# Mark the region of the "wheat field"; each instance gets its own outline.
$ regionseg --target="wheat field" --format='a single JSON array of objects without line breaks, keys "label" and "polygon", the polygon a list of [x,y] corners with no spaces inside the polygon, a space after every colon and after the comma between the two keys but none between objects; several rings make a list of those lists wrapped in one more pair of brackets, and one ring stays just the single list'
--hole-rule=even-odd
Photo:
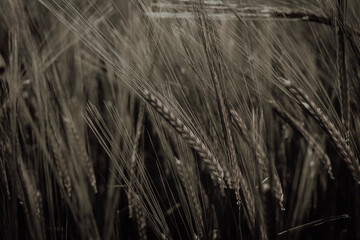
[{"label": "wheat field", "polygon": [[0,0],[0,239],[122,239],[205,240],[228,239],[255,240],[360,239],[360,166],[359,162],[360,134],[360,1],[356,0]]}]

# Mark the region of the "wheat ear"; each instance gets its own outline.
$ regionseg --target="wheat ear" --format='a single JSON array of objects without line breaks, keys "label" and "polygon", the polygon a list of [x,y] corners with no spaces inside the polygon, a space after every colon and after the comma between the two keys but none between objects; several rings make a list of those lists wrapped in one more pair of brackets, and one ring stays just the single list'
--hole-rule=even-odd
[{"label": "wheat ear", "polygon": [[191,183],[189,178],[188,169],[186,169],[186,166],[184,166],[183,162],[176,158],[175,160],[176,166],[177,171],[179,175],[179,177],[183,185],[189,196],[188,198],[190,203],[193,205],[195,210],[196,214],[195,218],[196,220],[195,224],[201,226],[199,229],[204,226],[202,209],[196,192],[194,188],[194,184]]},{"label": "wheat ear", "polygon": [[143,124],[145,111],[145,107],[144,104],[141,104],[139,110],[138,119],[136,127],[136,132],[135,134],[134,143],[131,155],[130,162],[131,167],[130,168],[129,184],[128,193],[128,197],[129,215],[131,219],[133,215],[133,208],[137,206],[134,206],[134,202],[136,205],[137,201],[133,198],[135,197],[133,190],[132,178],[135,177],[136,164],[136,160],[140,141],[143,128]]},{"label": "wheat ear", "polygon": [[72,189],[71,180],[68,169],[67,168],[65,160],[61,151],[61,148],[59,142],[57,141],[53,131],[49,130],[51,131],[48,136],[50,141],[50,145],[54,154],[56,166],[57,167],[60,180],[63,182],[64,186],[69,197],[71,197],[72,193]]},{"label": "wheat ear", "polygon": [[299,133],[301,134],[318,156],[321,162],[324,166],[328,173],[331,179],[335,179],[333,174],[331,162],[328,156],[324,151],[322,148],[311,135],[304,127],[300,122],[295,119],[287,112],[283,110],[273,101],[269,102],[271,103],[276,113],[295,130]]},{"label": "wheat ear", "polygon": [[143,208],[141,207],[140,200],[139,196],[135,193],[133,193],[133,201],[135,201],[133,208],[134,207],[135,218],[137,223],[137,227],[139,232],[139,239],[143,240],[147,240],[147,232],[146,234],[147,223],[145,213]]},{"label": "wheat ear", "polygon": [[87,176],[89,179],[91,186],[92,187],[94,192],[97,193],[96,179],[92,162],[88,156],[85,146],[85,143],[81,142],[80,137],[72,120],[68,118],[64,118],[64,122],[66,126],[66,130],[69,136],[69,140],[72,146],[69,147],[75,148],[76,146],[77,150],[76,153],[74,150],[74,153],[80,157],[81,161],[85,164],[85,168]]},{"label": "wheat ear", "polygon": [[211,176],[216,179],[223,185],[224,183],[223,179],[224,175],[223,169],[218,161],[206,145],[185,125],[181,119],[176,116],[165,106],[163,104],[160,100],[147,90],[143,90],[143,96],[144,100],[158,112],[184,139],[199,155],[202,158],[210,172]]},{"label": "wheat ear", "polygon": [[[240,131],[243,138],[246,144],[251,148],[253,142],[250,137],[248,129],[245,123],[235,110],[231,109],[230,112],[233,121],[236,125]],[[261,169],[264,174],[269,175],[268,170],[268,168],[266,164],[267,160],[266,155],[260,143],[253,143],[256,145],[255,150],[255,155],[259,163]],[[272,174],[274,185],[275,195],[279,202],[281,209],[283,209],[283,192],[281,183],[278,175],[275,171],[277,170],[275,169],[274,168],[274,173]]]},{"label": "wheat ear", "polygon": [[19,160],[18,165],[20,169],[20,176],[22,184],[24,185],[26,190],[30,206],[30,208],[37,218],[38,222],[35,222],[37,228],[38,227],[39,227],[38,231],[41,232],[42,236],[38,236],[43,238],[44,239],[46,238],[45,225],[45,221],[43,205],[41,192],[36,188],[36,185],[31,177],[30,177],[23,161],[20,157]]},{"label": "wheat ear", "polygon": [[248,130],[246,125],[242,118],[241,118],[235,110],[231,109],[230,111],[232,119],[240,131],[245,142],[249,145],[251,144],[251,140],[249,134],[248,135]]},{"label": "wheat ear", "polygon": [[324,130],[328,135],[335,145],[337,149],[341,154],[349,169],[354,179],[360,184],[360,166],[358,161],[350,147],[339,131],[335,126],[316,104],[306,95],[302,89],[298,87],[293,84],[288,80],[283,79],[284,85],[297,101],[300,106],[310,114],[314,119]]},{"label": "wheat ear", "polygon": [[1,141],[0,144],[0,167],[1,175],[2,175],[8,199],[10,200],[11,198],[10,190],[9,185],[9,183],[6,172],[6,164],[5,159],[8,159],[9,157],[8,149],[3,141]]},{"label": "wheat ear", "polygon": [[147,225],[146,218],[144,210],[141,205],[140,197],[133,189],[133,183],[132,179],[136,176],[136,163],[139,146],[144,125],[145,106],[141,103],[139,110],[138,118],[136,126],[135,135],[130,160],[130,168],[129,185],[127,195],[128,199],[129,217],[135,219],[139,234],[139,239],[147,240],[147,235],[146,231]]}]

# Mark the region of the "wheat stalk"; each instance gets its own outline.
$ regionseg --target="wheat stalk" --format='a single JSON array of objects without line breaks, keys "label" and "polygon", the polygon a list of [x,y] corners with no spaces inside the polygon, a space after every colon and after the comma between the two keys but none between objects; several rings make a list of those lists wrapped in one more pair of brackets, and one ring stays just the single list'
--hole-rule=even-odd
[{"label": "wheat stalk", "polygon": [[337,56],[336,61],[338,77],[338,82],[340,87],[341,101],[341,115],[342,121],[346,129],[345,140],[348,141],[349,136],[348,136],[350,128],[350,103],[349,82],[347,78],[346,72],[345,59],[345,46],[344,23],[344,13],[345,9],[344,0],[337,0],[337,11],[335,28],[336,32],[336,40],[337,38],[336,45],[337,49],[336,50]]},{"label": "wheat stalk", "polygon": [[216,31],[212,25],[211,21],[206,21],[205,15],[200,8],[199,20],[201,28],[200,35],[202,38],[203,45],[206,56],[209,69],[214,87],[215,91],[218,108],[220,115],[221,124],[227,149],[227,153],[232,167],[236,166],[236,156],[234,144],[232,135],[230,118],[229,111],[224,91],[222,79],[220,78],[222,74],[222,56],[220,50],[217,48],[215,38]]},{"label": "wheat stalk", "polygon": [[249,190],[248,185],[240,171],[238,166],[235,148],[232,134],[230,114],[221,77],[223,76],[222,69],[222,57],[221,52],[218,48],[215,41],[216,31],[211,21],[206,21],[206,16],[203,11],[204,5],[201,3],[200,9],[196,9],[199,11],[199,20],[201,28],[200,35],[202,38],[203,45],[207,60],[208,65],[215,91],[218,108],[220,115],[221,124],[225,141],[227,148],[227,155],[229,159],[231,170],[230,172],[226,171],[226,175],[231,174],[232,178],[234,182],[233,186],[235,191],[236,201],[240,207],[240,189],[243,192],[251,223],[254,223],[254,209],[251,194]]}]

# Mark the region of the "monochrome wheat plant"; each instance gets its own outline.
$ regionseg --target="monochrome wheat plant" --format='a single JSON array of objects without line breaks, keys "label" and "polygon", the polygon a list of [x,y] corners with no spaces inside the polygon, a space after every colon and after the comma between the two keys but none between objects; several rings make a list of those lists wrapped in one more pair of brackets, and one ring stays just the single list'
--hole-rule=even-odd
[{"label": "monochrome wheat plant", "polygon": [[360,1],[350,0],[125,0],[121,1],[105,0],[0,0],[0,239],[162,239],[166,240],[189,239],[260,239],[264,240],[299,239],[347,239],[356,240],[360,238],[360,166],[359,162],[360,120]]}]

